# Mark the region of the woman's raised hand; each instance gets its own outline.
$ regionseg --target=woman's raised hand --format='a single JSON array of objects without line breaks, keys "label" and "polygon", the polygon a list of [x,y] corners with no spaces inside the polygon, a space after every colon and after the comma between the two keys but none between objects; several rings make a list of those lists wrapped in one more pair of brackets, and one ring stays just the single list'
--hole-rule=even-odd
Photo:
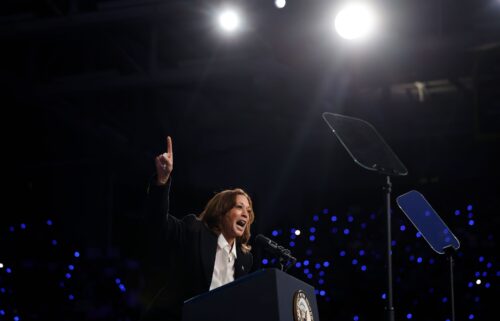
[{"label": "woman's raised hand", "polygon": [[173,169],[173,155],[172,140],[169,135],[167,138],[167,152],[159,155],[155,158],[155,162],[157,177],[157,185],[165,185],[167,182]]}]

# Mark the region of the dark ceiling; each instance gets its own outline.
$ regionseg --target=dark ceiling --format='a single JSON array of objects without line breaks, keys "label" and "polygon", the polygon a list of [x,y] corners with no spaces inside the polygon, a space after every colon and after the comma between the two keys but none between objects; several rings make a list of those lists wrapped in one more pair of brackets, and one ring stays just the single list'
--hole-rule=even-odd
[{"label": "dark ceiling", "polygon": [[[4,108],[12,112],[15,125],[7,137],[14,137],[11,158],[22,170],[23,181],[40,182],[41,186],[74,184],[73,176],[98,185],[110,177],[116,189],[127,195],[139,194],[153,168],[153,156],[165,150],[165,135],[173,136],[176,161],[174,191],[179,211],[198,211],[212,192],[234,186],[242,186],[250,191],[263,214],[262,229],[287,216],[298,219],[304,211],[345,196],[361,201],[369,195],[378,195],[381,179],[355,165],[321,118],[322,112],[328,111],[361,118],[373,124],[409,169],[409,176],[395,180],[401,190],[439,183],[455,186],[468,180],[482,187],[498,180],[498,147],[500,128],[500,2],[492,0],[443,1],[371,1],[383,14],[382,30],[368,43],[347,43],[333,33],[328,18],[340,1],[289,1],[284,10],[276,10],[272,0],[237,1],[246,16],[244,31],[230,37],[220,35],[213,23],[214,14],[220,6],[220,1],[88,0],[2,1],[0,28],[2,51],[0,83],[4,89]],[[28,148],[36,157],[22,157]]]}]

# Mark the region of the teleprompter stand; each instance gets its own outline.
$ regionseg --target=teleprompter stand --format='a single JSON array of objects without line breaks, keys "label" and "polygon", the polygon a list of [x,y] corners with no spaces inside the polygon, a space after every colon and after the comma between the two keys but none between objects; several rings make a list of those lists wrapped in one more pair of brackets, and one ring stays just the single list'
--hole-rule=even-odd
[{"label": "teleprompter stand", "polygon": [[453,254],[459,248],[460,244],[458,240],[440,217],[420,192],[413,190],[396,198],[398,205],[428,243],[435,252],[446,255],[448,259],[450,267],[450,290],[452,321],[455,321],[455,307],[454,284],[453,269],[454,265]]},{"label": "teleprompter stand", "polygon": [[406,168],[380,135],[370,123],[360,119],[332,113],[326,112],[321,115],[325,121],[345,148],[356,164],[367,170],[379,173],[386,176],[384,188],[386,201],[387,243],[387,287],[388,297],[386,309],[388,321],[395,321],[395,316],[393,302],[392,262],[391,251],[391,190],[392,188],[391,177],[396,176],[403,176],[408,173]]}]

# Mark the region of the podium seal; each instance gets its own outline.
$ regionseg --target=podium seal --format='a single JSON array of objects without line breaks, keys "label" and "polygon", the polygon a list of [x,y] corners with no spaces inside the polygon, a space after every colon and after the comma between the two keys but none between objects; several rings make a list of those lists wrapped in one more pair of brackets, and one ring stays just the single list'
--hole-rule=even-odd
[{"label": "podium seal", "polygon": [[305,292],[301,290],[295,292],[293,300],[293,307],[294,321],[313,321],[313,315],[310,303]]}]

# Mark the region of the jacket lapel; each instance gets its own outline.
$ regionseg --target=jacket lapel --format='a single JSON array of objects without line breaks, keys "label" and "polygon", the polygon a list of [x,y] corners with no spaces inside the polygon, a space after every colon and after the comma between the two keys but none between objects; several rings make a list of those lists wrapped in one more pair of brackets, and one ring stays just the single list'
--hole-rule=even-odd
[{"label": "jacket lapel", "polygon": [[252,264],[248,264],[248,254],[245,254],[241,251],[240,244],[237,244],[237,257],[236,259],[234,269],[235,267],[234,278],[236,279],[244,275],[249,273],[250,265]]},{"label": "jacket lapel", "polygon": [[218,236],[213,233],[207,228],[204,225],[201,235],[200,242],[201,242],[200,246],[202,262],[206,288],[209,288],[211,281],[213,273],[215,259],[217,246],[217,242]]}]

